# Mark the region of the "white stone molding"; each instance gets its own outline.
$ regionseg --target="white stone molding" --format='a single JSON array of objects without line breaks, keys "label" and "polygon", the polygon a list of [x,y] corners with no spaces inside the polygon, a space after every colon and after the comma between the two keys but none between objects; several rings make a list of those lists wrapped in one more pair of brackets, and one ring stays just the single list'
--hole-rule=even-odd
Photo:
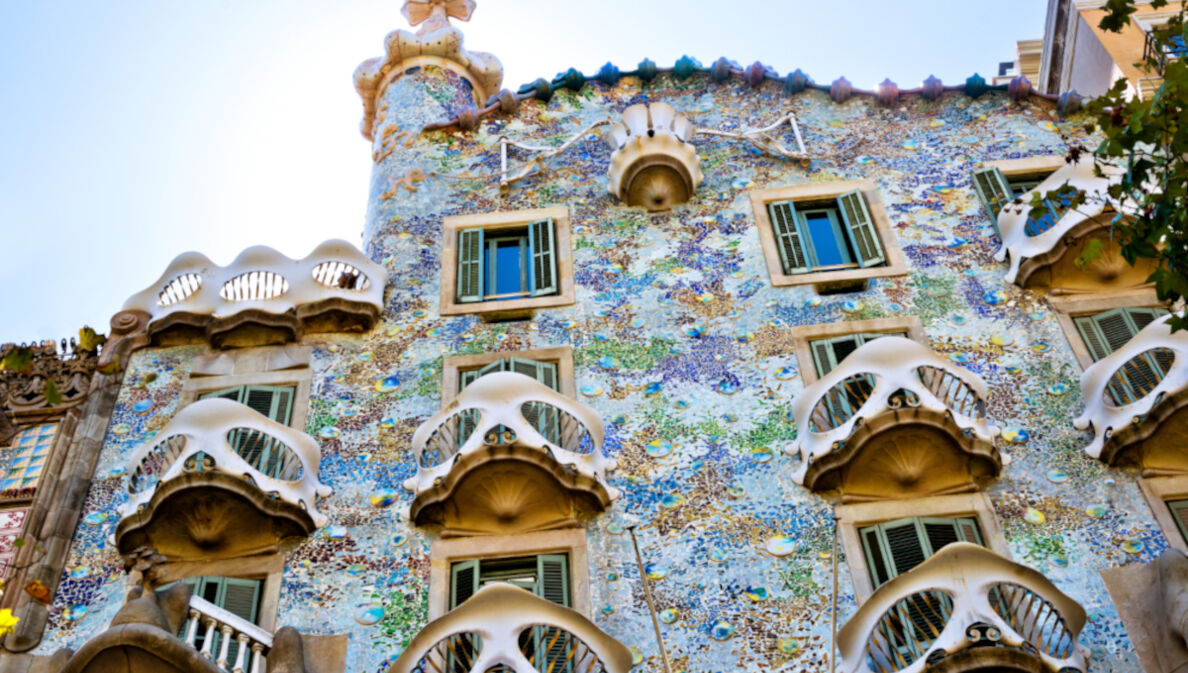
[{"label": "white stone molding", "polygon": [[632,105],[623,112],[622,120],[611,127],[609,141],[614,150],[608,170],[609,191],[624,203],[653,210],[665,210],[689,199],[702,179],[699,158],[691,140],[695,132],[694,124],[665,102]]},{"label": "white stone molding", "polygon": [[503,73],[502,63],[490,53],[467,51],[464,47],[464,34],[447,22],[450,17],[465,21],[469,20],[475,5],[474,0],[407,0],[402,11],[412,26],[423,24],[416,34],[403,30],[398,30],[388,34],[385,40],[385,56],[368,59],[358,66],[354,74],[355,86],[364,104],[364,118],[361,124],[362,134],[371,141],[374,136],[377,101],[387,83],[395,76],[414,66],[432,64],[450,68],[465,78],[474,86],[477,103],[484,102],[501,88]]},{"label": "white stone molding", "polygon": [[[1188,392],[1188,331],[1172,332],[1169,322],[1172,316],[1168,314],[1152,321],[1121,348],[1093,364],[1083,372],[1081,387],[1086,410],[1074,420],[1075,428],[1082,430],[1093,429],[1094,438],[1085,448],[1085,452],[1091,457],[1112,463],[1112,455],[1103,455],[1103,450],[1113,437],[1134,426],[1149,422],[1148,418],[1160,403],[1172,404],[1172,400]],[[1143,395],[1129,404],[1119,405],[1109,393],[1111,382],[1125,382],[1133,371],[1126,365],[1136,358],[1154,349],[1165,349],[1174,353],[1174,359],[1166,375],[1152,388]]]},{"label": "white stone molding", "polygon": [[985,382],[974,373],[953,364],[917,342],[904,337],[886,336],[867,342],[849,355],[832,371],[807,387],[792,403],[798,438],[785,451],[801,458],[792,478],[802,486],[812,464],[833,452],[841,449],[860,423],[866,423],[883,413],[908,407],[948,416],[960,431],[990,445],[1000,430],[986,422],[984,411],[987,388]]},{"label": "white stone molding", "polygon": [[[404,482],[404,487],[419,496],[445,481],[461,459],[491,446],[512,444],[529,450],[563,468],[600,485],[612,501],[620,492],[607,483],[606,473],[616,467],[616,462],[603,454],[604,427],[596,412],[588,406],[567,398],[529,376],[512,372],[494,372],[480,377],[464,389],[446,408],[423,423],[414,434],[413,447],[418,473]],[[524,416],[524,405],[531,405],[536,415],[549,417],[554,430],[548,438]]]},{"label": "white stone molding", "polygon": [[229,266],[218,266],[200,252],[187,252],[175,258],[156,282],[127,300],[122,311],[144,311],[150,315],[149,329],[171,315],[184,314],[215,319],[226,318],[251,310],[277,315],[292,312],[330,299],[369,305],[378,314],[381,310],[387,272],[349,243],[336,239],[324,242],[305,258],[296,261],[267,246],[254,246],[244,250]]},{"label": "white stone molding", "polygon": [[[572,662],[572,670],[594,673],[627,673],[632,667],[632,656],[629,649],[602,631],[592,622],[577,612],[539,597],[521,588],[505,583],[493,583],[485,586],[453,611],[425,626],[413,639],[391,668],[394,673],[431,673],[450,670],[465,670],[471,673],[482,673],[492,670],[508,670],[517,673],[537,673],[544,670],[570,670],[564,662]],[[540,639],[554,646],[550,649],[560,661],[545,661],[542,656],[547,650],[542,646],[534,653],[521,650],[520,634],[533,627],[540,628]],[[534,663],[526,654],[543,660]]]},{"label": "white stone molding", "polygon": [[[201,471],[213,471],[240,478],[248,477],[260,492],[305,510],[318,528],[329,522],[316,508],[316,497],[328,497],[333,490],[319,481],[320,448],[308,435],[275,422],[245,405],[223,398],[211,398],[198,401],[183,408],[152,438],[136,449],[129,462],[126,472],[130,499],[116,509],[123,519],[131,516],[150,500],[157,489],[186,474]],[[245,460],[227,440],[232,431],[245,432],[268,443],[278,454],[277,477],[268,476]]]},{"label": "white stone molding", "polygon": [[[996,660],[1007,649],[1038,662],[1049,673],[1087,670],[1088,649],[1076,641],[1086,620],[1085,610],[1038,572],[1005,559],[975,543],[953,542],[912,570],[879,587],[838,632],[838,643],[843,673],[917,673],[930,667],[930,659],[942,661],[952,658]],[[926,618],[938,632],[918,624]],[[953,670],[976,670],[959,666]]]},{"label": "white stone molding", "polygon": [[[999,261],[1009,261],[1009,269],[1004,279],[1015,283],[1025,259],[1041,256],[1054,250],[1064,237],[1080,225],[1101,214],[1108,205],[1123,213],[1121,204],[1114,202],[1108,195],[1108,187],[1119,182],[1124,170],[1104,165],[1102,177],[1095,175],[1095,163],[1091,154],[1087,153],[1077,161],[1068,163],[1051,174],[1033,189],[1019,197],[1021,204],[1008,203],[999,212],[998,225],[1002,243],[994,258]],[[1086,194],[1085,202],[1075,208],[1071,208],[1049,229],[1035,236],[1029,236],[1025,230],[1031,208],[1029,204],[1032,194],[1053,191],[1066,184]]]}]

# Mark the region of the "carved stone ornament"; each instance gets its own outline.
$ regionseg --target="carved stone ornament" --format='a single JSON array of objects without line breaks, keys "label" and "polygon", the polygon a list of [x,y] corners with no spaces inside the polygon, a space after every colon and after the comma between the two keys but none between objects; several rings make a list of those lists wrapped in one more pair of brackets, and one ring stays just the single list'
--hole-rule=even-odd
[{"label": "carved stone ornament", "polygon": [[583,512],[603,511],[620,493],[606,482],[606,472],[616,466],[602,452],[603,426],[593,409],[564,397],[528,376],[508,371],[484,375],[466,387],[448,407],[418,427],[413,439],[418,472],[403,485],[415,495],[408,514],[417,524],[443,526],[442,537],[482,534],[505,534],[573,526]]},{"label": "carved stone ornament", "polygon": [[678,114],[672,106],[662,102],[632,105],[624,111],[622,120],[611,128],[609,141],[614,149],[608,171],[610,192],[627,205],[642,207],[650,211],[664,211],[689,200],[702,180],[699,158],[691,140],[695,127],[685,116]]},{"label": "carved stone ornament", "polygon": [[966,542],[948,544],[915,568],[882,584],[839,631],[838,636],[842,673],[914,673],[940,671],[948,673],[980,671],[1067,673],[1087,671],[1088,650],[1077,641],[1086,620],[1085,610],[1037,571],[1007,560],[978,545]]},{"label": "carved stone ornament", "polygon": [[461,31],[449,24],[449,18],[468,21],[475,7],[475,0],[407,0],[402,11],[412,26],[422,25],[416,34],[401,30],[389,33],[385,40],[385,56],[369,59],[358,66],[354,74],[355,87],[362,98],[365,114],[360,128],[365,138],[373,139],[377,102],[387,83],[413,67],[424,64],[434,64],[451,69],[467,79],[474,87],[476,103],[483,103],[493,94],[500,90],[503,76],[503,66],[493,54],[467,51],[464,47],[464,37]]},{"label": "carved stone ornament", "polygon": [[[87,351],[74,346],[68,355],[65,341],[60,349],[51,340],[32,346],[33,359],[31,372],[25,373],[0,369],[0,411],[14,417],[34,417],[42,415],[57,415],[85,400],[90,388],[91,379],[99,361],[97,351]],[[45,395],[46,380],[52,380],[62,399],[58,405],[51,404]],[[13,343],[0,346],[0,359],[16,347]]]},{"label": "carved stone ornament", "polygon": [[887,336],[867,342],[844,359],[833,371],[807,387],[792,404],[799,435],[787,452],[800,458],[792,479],[815,491],[839,489],[850,499],[907,498],[969,490],[978,482],[998,475],[1004,460],[992,442],[999,429],[988,424],[984,412],[987,390],[985,382],[974,373],[954,365],[917,342],[903,337]]},{"label": "carved stone ornament", "polygon": [[[390,669],[394,673],[459,670],[479,672],[497,670],[519,673],[536,673],[547,670],[602,671],[609,673],[627,673],[632,667],[632,655],[629,649],[602,631],[579,612],[548,601],[518,587],[504,583],[490,583],[453,611],[427,625],[416,635]],[[549,642],[557,641],[553,647],[534,647],[535,638],[520,635],[534,627],[541,628]]]},{"label": "carved stone ornament", "polygon": [[273,421],[242,404],[219,398],[200,400],[182,409],[150,440],[134,451],[126,473],[130,499],[117,509],[121,516],[114,536],[121,552],[149,545],[173,561],[189,558],[229,557],[275,548],[281,539],[306,535],[329,522],[316,508],[317,497],[327,497],[332,490],[318,481],[320,451],[316,442],[307,435]]},{"label": "carved stone ornament", "polygon": [[156,343],[168,344],[207,339],[214,348],[271,345],[296,340],[305,332],[357,332],[369,330],[381,314],[386,272],[346,241],[330,240],[318,246],[309,256],[295,261],[267,246],[256,246],[246,249],[229,265],[221,268],[199,252],[187,252],[174,259],[157,282],[130,298],[113,321],[121,320],[120,332],[136,338],[130,326],[126,332],[123,323],[133,323],[141,313],[148,314],[147,335]]},{"label": "carved stone ornament", "polygon": [[[1087,155],[1058,169],[1031,190],[1019,197],[1018,202],[1005,205],[997,215],[1002,245],[994,257],[999,261],[1010,261],[1005,279],[1021,286],[1042,285],[1076,291],[1096,291],[1142,286],[1155,267],[1141,263],[1133,267],[1120,256],[1118,244],[1109,237],[1108,230],[1112,212],[1126,213],[1128,208],[1108,196],[1108,188],[1119,181],[1123,171],[1110,166],[1103,167],[1103,176],[1096,176],[1093,156]],[[1029,228],[1030,200],[1034,193],[1047,193],[1066,185],[1085,193],[1085,202],[1075,208],[1069,208],[1051,227],[1037,232],[1034,224]],[[1095,238],[1103,243],[1105,252],[1086,269],[1077,268],[1075,261],[1089,241]]]},{"label": "carved stone ornament", "polygon": [[1188,474],[1188,331],[1171,332],[1168,315],[1152,321],[1121,348],[1091,365],[1083,374],[1081,385],[1086,410],[1073,421],[1077,429],[1094,431],[1094,438],[1084,449],[1087,454],[1112,466],[1140,466],[1149,477],[1164,474]]}]

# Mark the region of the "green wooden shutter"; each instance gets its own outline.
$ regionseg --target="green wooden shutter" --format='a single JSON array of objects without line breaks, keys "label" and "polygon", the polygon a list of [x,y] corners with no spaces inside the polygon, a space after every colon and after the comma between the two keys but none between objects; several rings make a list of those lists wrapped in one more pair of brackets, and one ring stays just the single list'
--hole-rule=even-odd
[{"label": "green wooden shutter", "polygon": [[479,560],[475,559],[454,563],[451,568],[451,589],[450,610],[455,609],[476,593],[479,587]]},{"label": "green wooden shutter", "polygon": [[458,390],[459,392],[479,378],[479,370],[475,369],[476,370],[466,370],[459,372]]},{"label": "green wooden shutter", "polygon": [[885,264],[885,256],[872,219],[861,191],[856,190],[837,196],[837,203],[845,223],[845,227],[854,251],[858,258],[860,267],[867,267]]},{"label": "green wooden shutter", "polygon": [[883,546],[880,539],[878,526],[861,529],[861,536],[868,568],[873,584],[877,587],[888,581],[894,576],[894,572],[883,552]]},{"label": "green wooden shutter", "polygon": [[814,363],[818,377],[823,377],[829,373],[836,365],[831,342],[827,339],[816,340],[811,343]]},{"label": "green wooden shutter", "polygon": [[1185,525],[1186,513],[1188,510],[1188,500],[1180,500],[1176,501],[1169,501],[1167,504],[1179,528],[1181,535],[1188,541],[1188,526]]},{"label": "green wooden shutter", "polygon": [[1127,309],[1114,309],[1096,315],[1094,319],[1106,340],[1111,352],[1121,349],[1137,334],[1138,328],[1129,315]]},{"label": "green wooden shutter", "polygon": [[919,519],[913,517],[890,522],[880,525],[884,544],[884,554],[890,561],[890,565],[895,576],[908,572],[924,561],[929,555],[922,525]]},{"label": "green wooden shutter", "polygon": [[484,231],[480,228],[458,229],[457,301],[461,303],[482,301],[483,297],[483,276]]},{"label": "green wooden shutter", "polygon": [[1140,331],[1152,322],[1168,313],[1167,309],[1155,308],[1131,308],[1126,310],[1136,327],[1136,331]]},{"label": "green wooden shutter", "polygon": [[799,222],[793,202],[789,201],[768,204],[768,211],[776,241],[776,245],[785,274],[795,274],[807,272],[809,267],[799,226]]},{"label": "green wooden shutter", "polygon": [[222,398],[231,400],[237,402],[242,402],[242,396],[244,392],[244,386],[237,386],[217,391],[212,391],[199,395],[198,399]]},{"label": "green wooden shutter", "polygon": [[1106,340],[1093,316],[1083,316],[1073,319],[1085,345],[1094,361],[1098,361],[1109,355],[1111,351]]},{"label": "green wooden shutter", "polygon": [[531,296],[540,296],[554,294],[558,291],[557,272],[555,249],[554,226],[553,220],[548,219],[531,223],[528,228],[529,234],[529,248],[531,255]]},{"label": "green wooden shutter", "polygon": [[244,402],[249,407],[274,421],[287,426],[291,420],[292,402],[295,390],[292,386],[254,386],[246,386]]},{"label": "green wooden shutter", "polygon": [[545,599],[565,607],[570,607],[570,595],[568,565],[568,556],[564,554],[546,554],[537,556],[538,571],[537,594]]},{"label": "green wooden shutter", "polygon": [[1010,184],[1000,170],[996,166],[973,171],[973,181],[975,190],[983,205],[997,233],[998,229],[998,216],[1004,206],[1014,200],[1014,194]]}]

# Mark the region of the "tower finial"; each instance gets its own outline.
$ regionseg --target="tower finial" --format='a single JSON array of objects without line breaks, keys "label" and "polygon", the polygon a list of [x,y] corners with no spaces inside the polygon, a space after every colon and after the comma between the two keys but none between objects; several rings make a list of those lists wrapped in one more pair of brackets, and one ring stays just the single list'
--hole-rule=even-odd
[{"label": "tower finial", "polygon": [[406,0],[401,12],[413,27],[422,24],[417,34],[422,36],[448,26],[450,17],[463,21],[469,20],[476,6],[475,0]]}]

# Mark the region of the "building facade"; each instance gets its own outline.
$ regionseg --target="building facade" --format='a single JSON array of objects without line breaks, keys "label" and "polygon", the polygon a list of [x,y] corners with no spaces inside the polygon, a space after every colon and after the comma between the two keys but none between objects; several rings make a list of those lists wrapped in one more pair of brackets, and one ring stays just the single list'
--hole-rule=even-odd
[{"label": "building facade", "polygon": [[[451,671],[1173,671],[1186,664],[1183,593],[1188,456],[1183,453],[1188,340],[1170,332],[1144,269],[1121,262],[1105,235],[1115,209],[1102,196],[1111,178],[1068,156],[1087,139],[1077,97],[1041,95],[1022,76],[995,87],[976,75],[954,87],[933,78],[910,90],[885,81],[875,92],[725,60],[567,72],[508,91],[496,56],[471,50],[453,21],[470,19],[473,1],[407,1],[404,14],[419,31],[389,34],[383,55],[355,71],[373,167],[363,250],[332,240],[299,261],[253,247],[225,267],[188,252],[116,314],[84,407],[51,452],[59,515],[35,534],[44,548],[2,598],[20,620],[5,638],[0,670],[39,671]],[[20,480],[24,447],[45,441],[41,421],[17,418],[8,474]],[[1074,210],[1059,198],[1032,214],[1025,200],[1062,186],[1097,197]],[[1075,259],[1091,239],[1106,240],[1107,254],[1085,269]]]}]

